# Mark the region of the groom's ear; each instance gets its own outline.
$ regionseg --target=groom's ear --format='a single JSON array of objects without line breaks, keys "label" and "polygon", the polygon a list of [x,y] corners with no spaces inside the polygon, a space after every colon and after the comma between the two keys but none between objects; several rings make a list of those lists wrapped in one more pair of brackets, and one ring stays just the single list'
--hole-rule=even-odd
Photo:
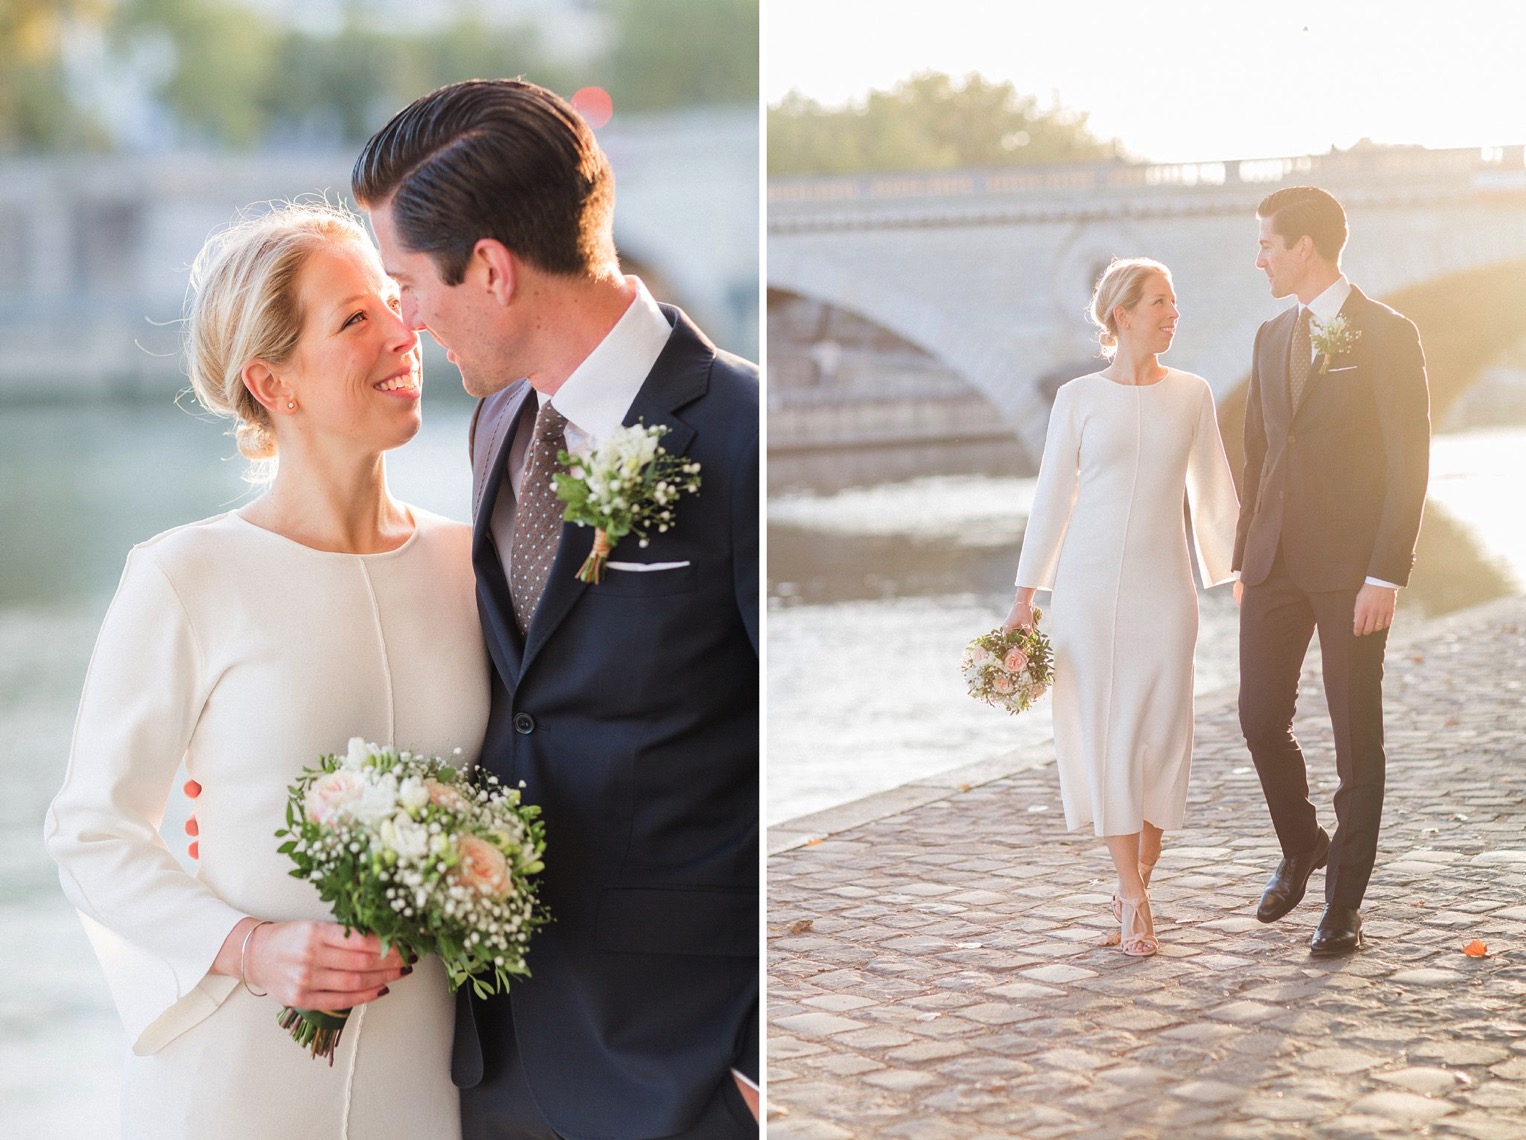
[{"label": "groom's ear", "polygon": [[484,289],[501,305],[507,306],[514,296],[518,277],[516,259],[506,246],[494,239],[480,239],[474,246],[468,271],[468,278],[477,280]]}]

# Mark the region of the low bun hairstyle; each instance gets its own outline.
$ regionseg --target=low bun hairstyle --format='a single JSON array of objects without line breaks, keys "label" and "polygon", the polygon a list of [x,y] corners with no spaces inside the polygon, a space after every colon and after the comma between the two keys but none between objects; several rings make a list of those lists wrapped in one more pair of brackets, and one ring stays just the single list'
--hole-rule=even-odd
[{"label": "low bun hairstyle", "polygon": [[354,242],[370,246],[367,234],[353,214],[323,202],[278,203],[266,213],[247,214],[208,239],[192,265],[184,331],[184,353],[191,386],[199,403],[210,413],[234,420],[233,434],[240,454],[253,461],[270,460],[277,454],[269,413],[245,387],[242,372],[251,361],[262,360],[279,367],[290,359],[301,332],[303,316],[298,301],[298,277],[310,254],[324,246]]},{"label": "low bun hairstyle", "polygon": [[1114,314],[1118,308],[1131,309],[1141,298],[1146,284],[1153,275],[1160,275],[1170,282],[1172,273],[1163,263],[1149,258],[1137,257],[1133,258],[1114,258],[1097,282],[1088,311],[1088,316],[1097,329],[1097,336],[1103,355],[1110,357],[1116,352],[1118,341],[1118,328]]}]

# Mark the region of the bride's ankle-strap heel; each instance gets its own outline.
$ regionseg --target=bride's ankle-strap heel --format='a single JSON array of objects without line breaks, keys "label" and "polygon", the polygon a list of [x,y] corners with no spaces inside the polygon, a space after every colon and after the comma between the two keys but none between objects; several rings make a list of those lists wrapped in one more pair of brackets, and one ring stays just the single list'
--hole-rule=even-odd
[{"label": "bride's ankle-strap heel", "polygon": [[1120,947],[1125,954],[1132,956],[1147,956],[1155,954],[1159,948],[1154,929],[1149,897],[1147,893],[1137,899],[1115,896],[1116,901],[1120,904],[1121,919]]},{"label": "bride's ankle-strap heel", "polygon": [[1152,874],[1159,859],[1155,861],[1147,862],[1142,861],[1138,863],[1138,867],[1140,876],[1147,890],[1149,888]]}]

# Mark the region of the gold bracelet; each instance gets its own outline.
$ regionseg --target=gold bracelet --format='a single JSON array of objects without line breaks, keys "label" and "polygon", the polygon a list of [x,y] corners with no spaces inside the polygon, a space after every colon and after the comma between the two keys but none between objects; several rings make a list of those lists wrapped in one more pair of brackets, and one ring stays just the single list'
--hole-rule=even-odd
[{"label": "gold bracelet", "polygon": [[268,992],[257,992],[253,990],[249,983],[245,970],[247,949],[253,935],[261,926],[274,924],[272,920],[262,920],[257,922],[248,930],[241,946],[240,959],[239,979],[246,991],[255,997],[262,997],[269,996]]}]

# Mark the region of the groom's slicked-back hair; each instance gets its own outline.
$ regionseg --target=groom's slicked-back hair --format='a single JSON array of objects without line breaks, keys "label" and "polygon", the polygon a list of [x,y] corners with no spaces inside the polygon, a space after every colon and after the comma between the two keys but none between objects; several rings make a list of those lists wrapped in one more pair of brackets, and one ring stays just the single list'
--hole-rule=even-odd
[{"label": "groom's slicked-back hair", "polygon": [[609,164],[586,122],[564,99],[537,85],[519,79],[465,81],[430,92],[400,112],[366,143],[352,171],[352,191],[361,207],[388,206],[398,239],[411,251],[429,254],[446,285],[460,284],[477,240],[492,238],[542,271],[564,275],[597,276],[616,261],[611,228],[615,188]]},{"label": "groom's slicked-back hair", "polygon": [[1295,186],[1280,189],[1265,197],[1257,207],[1257,217],[1271,220],[1273,232],[1282,237],[1285,248],[1290,247],[1306,234],[1311,238],[1316,249],[1327,261],[1336,262],[1347,241],[1348,227],[1344,209],[1334,197],[1322,189],[1311,186]]}]

